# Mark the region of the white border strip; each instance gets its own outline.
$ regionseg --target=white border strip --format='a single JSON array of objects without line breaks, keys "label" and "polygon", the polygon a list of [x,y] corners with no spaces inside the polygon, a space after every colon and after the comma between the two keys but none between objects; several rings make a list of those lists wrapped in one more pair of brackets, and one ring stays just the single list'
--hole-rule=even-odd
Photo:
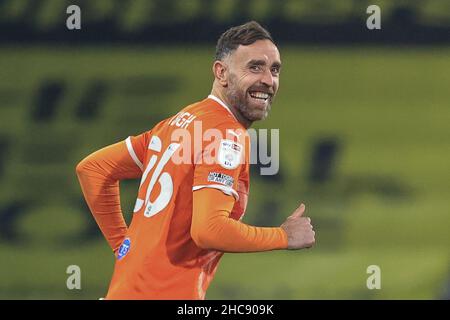
[{"label": "white border strip", "polygon": [[211,188],[220,190],[224,193],[231,196],[231,195],[235,197],[236,201],[240,200],[239,199],[239,196],[237,192],[233,189],[222,185],[216,184],[212,184],[208,185],[204,185],[194,186],[192,190],[195,191],[204,188]]},{"label": "white border strip", "polygon": [[143,170],[143,165],[138,158],[135,152],[134,151],[131,141],[131,137],[130,136],[125,140],[126,144],[126,145],[130,155],[138,167],[142,170]]}]

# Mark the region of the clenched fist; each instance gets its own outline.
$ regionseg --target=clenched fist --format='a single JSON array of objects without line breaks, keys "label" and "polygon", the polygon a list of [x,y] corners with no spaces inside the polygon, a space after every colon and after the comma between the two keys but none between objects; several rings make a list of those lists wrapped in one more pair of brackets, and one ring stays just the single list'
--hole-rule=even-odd
[{"label": "clenched fist", "polygon": [[291,216],[290,215],[280,227],[286,232],[288,239],[288,249],[296,249],[309,248],[313,246],[315,242],[315,233],[311,224],[311,219],[308,217],[303,217],[305,210],[305,205],[302,203],[294,212]]}]

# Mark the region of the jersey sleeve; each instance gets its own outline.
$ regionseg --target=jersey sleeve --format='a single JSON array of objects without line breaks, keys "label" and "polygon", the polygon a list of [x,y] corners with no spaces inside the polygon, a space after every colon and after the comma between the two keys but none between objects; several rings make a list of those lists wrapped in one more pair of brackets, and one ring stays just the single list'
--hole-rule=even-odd
[{"label": "jersey sleeve", "polygon": [[129,137],[125,140],[103,148],[94,152],[83,159],[76,167],[76,171],[84,197],[90,210],[103,234],[113,251],[117,251],[127,232],[127,226],[124,220],[120,202],[119,180],[140,178],[142,176],[143,162],[145,155],[148,133],[144,133],[134,137]]},{"label": "jersey sleeve", "polygon": [[211,188],[220,190],[224,193],[234,197],[237,201],[239,198],[237,188],[239,176],[245,166],[249,161],[250,140],[245,130],[236,127],[236,125],[225,123],[214,128],[208,129],[205,136],[209,136],[211,140],[202,143],[202,147],[200,152],[194,153],[194,166],[193,191],[199,190],[205,188]]},{"label": "jersey sleeve", "polygon": [[104,236],[113,250],[116,251],[124,238],[127,231],[127,227],[124,220],[120,203],[119,180],[138,178],[142,174],[140,170],[129,155],[124,141],[105,147],[89,155],[85,158],[77,165],[76,170],[78,178],[84,197],[89,208]]},{"label": "jersey sleeve", "polygon": [[222,193],[212,189],[204,189],[194,193],[193,200],[193,213],[191,227],[191,236],[196,245],[204,249],[211,249],[226,252],[255,252],[282,249],[286,249],[288,245],[287,234],[281,227],[259,227],[249,225],[237,220],[230,218],[231,211],[234,205],[234,201]]},{"label": "jersey sleeve", "polygon": [[134,162],[139,168],[143,172],[143,166],[145,155],[149,140],[149,132],[145,132],[137,136],[129,136],[125,141],[128,152]]}]

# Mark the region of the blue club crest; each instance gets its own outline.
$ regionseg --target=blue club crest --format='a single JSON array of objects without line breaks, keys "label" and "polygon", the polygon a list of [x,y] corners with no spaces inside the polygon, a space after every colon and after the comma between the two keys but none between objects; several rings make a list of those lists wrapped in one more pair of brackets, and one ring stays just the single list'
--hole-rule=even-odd
[{"label": "blue club crest", "polygon": [[128,253],[130,248],[131,242],[129,238],[126,238],[121,245],[118,252],[117,259],[120,260]]}]

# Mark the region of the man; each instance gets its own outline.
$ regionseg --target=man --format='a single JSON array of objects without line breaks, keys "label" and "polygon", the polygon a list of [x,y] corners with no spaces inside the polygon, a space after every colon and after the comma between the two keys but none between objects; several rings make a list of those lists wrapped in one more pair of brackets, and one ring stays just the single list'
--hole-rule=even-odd
[{"label": "man", "polygon": [[[311,247],[315,241],[310,219],[302,216],[305,210],[303,203],[280,227],[257,227],[248,225],[240,221],[245,211],[249,189],[249,136],[246,130],[253,122],[266,118],[278,89],[281,64],[279,51],[269,33],[255,21],[226,30],[218,40],[213,68],[214,80],[211,94],[204,100],[185,107],[176,115],[160,122],[152,129],[140,135],[112,145],[93,153],[78,164],[76,171],[87,203],[100,228],[116,256],[115,268],[106,299],[203,299],[224,252],[251,252],[281,249],[298,249]],[[125,224],[120,206],[119,180],[141,178],[132,221],[129,227]],[[198,142],[199,131],[202,139]]]}]

